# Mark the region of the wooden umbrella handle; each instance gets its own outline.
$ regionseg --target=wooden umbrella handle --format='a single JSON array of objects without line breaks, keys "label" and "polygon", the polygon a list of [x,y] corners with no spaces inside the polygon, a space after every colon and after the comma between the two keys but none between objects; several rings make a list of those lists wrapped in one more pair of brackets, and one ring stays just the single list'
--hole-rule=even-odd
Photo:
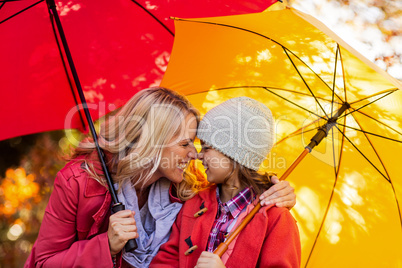
[{"label": "wooden umbrella handle", "polygon": [[[256,213],[258,212],[261,207],[261,205],[259,201],[258,203],[243,220],[236,228],[233,232],[230,233],[230,234],[224,242],[220,243],[216,249],[215,248],[214,254],[218,255],[220,258],[225,253],[228,248],[229,245],[251,220]],[[281,177],[280,180],[285,180],[296,167],[302,160],[310,151],[310,149],[306,148],[285,172]]]}]

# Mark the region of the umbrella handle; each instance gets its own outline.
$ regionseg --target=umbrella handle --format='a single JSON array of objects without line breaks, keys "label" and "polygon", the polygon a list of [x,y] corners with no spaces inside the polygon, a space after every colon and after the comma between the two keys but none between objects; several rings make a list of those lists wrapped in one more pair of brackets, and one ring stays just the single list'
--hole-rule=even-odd
[{"label": "umbrella handle", "polygon": [[[125,246],[125,251],[127,252],[131,252],[136,249],[137,249],[138,246],[135,240],[136,239],[131,239],[129,240],[128,240]],[[125,210],[125,206],[121,203],[117,203],[112,206],[112,212],[115,213],[122,210]]]},{"label": "umbrella handle", "polygon": [[[261,207],[261,203],[258,203],[243,220],[236,228],[233,232],[230,233],[230,234],[224,242],[220,243],[216,249],[215,248],[214,254],[218,255],[220,258],[225,253],[228,248],[229,245],[245,227],[251,220],[256,213],[258,212]],[[311,150],[311,149],[307,147],[304,150],[292,164],[285,172],[281,177],[280,180],[285,180],[296,167],[302,160]]]},{"label": "umbrella handle", "polygon": [[214,254],[218,255],[220,258],[225,253],[228,248],[229,245],[245,227],[248,223],[258,211],[261,207],[261,203],[258,203],[252,210],[243,220],[237,227],[227,238],[224,242],[220,243],[216,249],[215,248]]}]

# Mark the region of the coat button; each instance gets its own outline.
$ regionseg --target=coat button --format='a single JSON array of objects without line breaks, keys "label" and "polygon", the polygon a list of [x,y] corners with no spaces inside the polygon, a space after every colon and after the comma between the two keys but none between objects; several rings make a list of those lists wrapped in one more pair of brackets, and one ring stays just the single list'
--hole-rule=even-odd
[{"label": "coat button", "polygon": [[187,256],[188,255],[195,251],[198,247],[199,246],[195,245],[193,246],[187,250],[184,254]]},{"label": "coat button", "polygon": [[205,207],[203,208],[194,214],[194,217],[198,217],[204,214],[208,209]]}]

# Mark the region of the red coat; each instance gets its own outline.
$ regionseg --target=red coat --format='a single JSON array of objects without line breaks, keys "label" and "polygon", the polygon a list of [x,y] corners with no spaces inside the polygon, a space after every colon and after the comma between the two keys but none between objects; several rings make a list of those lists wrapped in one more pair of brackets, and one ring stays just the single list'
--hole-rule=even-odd
[{"label": "red coat", "polygon": [[[230,256],[226,263],[226,267],[300,267],[301,248],[299,234],[296,222],[290,213],[286,208],[273,207],[263,207],[259,211],[238,236],[236,243]],[[153,260],[150,267],[160,268],[175,267],[194,267],[202,251],[206,249],[208,239],[217,211],[218,206],[216,198],[216,187],[213,187],[209,190],[203,191],[193,198],[185,203],[176,220],[169,241],[162,246],[159,252]],[[188,250],[189,246],[185,241],[190,235],[192,244],[199,246],[196,250],[187,256],[183,253]],[[203,214],[197,218],[193,215],[199,211],[203,201],[205,206],[208,210]]]},{"label": "red coat", "polygon": [[107,232],[109,220],[111,203],[111,196],[107,189],[89,176],[81,167],[81,162],[70,162],[58,173],[54,184],[54,188],[47,206],[40,230],[37,240],[24,267],[74,267],[112,267],[113,265],[108,242]]}]

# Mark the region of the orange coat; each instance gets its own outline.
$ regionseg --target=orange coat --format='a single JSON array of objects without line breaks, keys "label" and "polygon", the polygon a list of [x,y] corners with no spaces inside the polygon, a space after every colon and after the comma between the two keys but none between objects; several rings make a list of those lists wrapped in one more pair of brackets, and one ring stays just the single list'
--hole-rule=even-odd
[{"label": "orange coat", "polygon": [[[300,267],[300,262],[301,250],[299,234],[296,222],[290,213],[287,208],[280,208],[273,206],[261,208],[259,211],[238,236],[236,243],[230,256],[226,263],[226,267]],[[206,249],[208,238],[217,212],[218,206],[216,198],[216,185],[207,190],[201,192],[189,201],[186,201],[178,216],[176,221],[172,227],[172,233],[168,242],[163,245],[158,253],[151,263],[150,267],[162,268],[173,267],[194,267],[202,251]],[[187,256],[184,254],[189,248],[189,244],[184,240],[191,236],[192,245],[197,245],[199,248]],[[208,210],[202,215],[194,218],[194,214],[200,210],[203,203]]]}]

